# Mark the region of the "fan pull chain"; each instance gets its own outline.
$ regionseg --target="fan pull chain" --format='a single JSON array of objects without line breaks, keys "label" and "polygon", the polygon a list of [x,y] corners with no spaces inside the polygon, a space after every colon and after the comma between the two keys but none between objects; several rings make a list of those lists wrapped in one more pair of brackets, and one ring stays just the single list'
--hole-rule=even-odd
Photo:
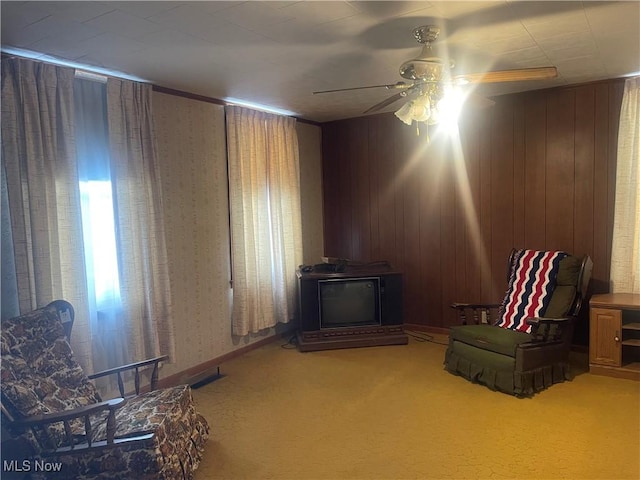
[{"label": "fan pull chain", "polygon": [[[429,124],[427,123],[425,123],[426,127],[426,143],[428,144],[430,143],[429,128]],[[420,122],[416,122],[416,135],[419,136],[420,134]]]}]

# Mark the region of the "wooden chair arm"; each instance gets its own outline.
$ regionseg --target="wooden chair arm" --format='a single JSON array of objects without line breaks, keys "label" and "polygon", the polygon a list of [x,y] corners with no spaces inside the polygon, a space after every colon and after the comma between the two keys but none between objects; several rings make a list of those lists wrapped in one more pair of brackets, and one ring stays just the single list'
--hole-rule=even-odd
[{"label": "wooden chair arm", "polygon": [[570,321],[571,319],[570,317],[556,318],[534,317],[530,317],[525,320],[527,324],[532,326],[541,324],[543,325],[547,324],[549,325],[553,324],[562,325]]},{"label": "wooden chair arm", "polygon": [[[33,429],[37,427],[42,427],[52,423],[62,423],[64,428],[66,448],[71,449],[75,448],[74,432],[71,425],[71,420],[78,419],[84,419],[84,436],[87,446],[91,447],[93,443],[93,428],[90,417],[93,415],[103,411],[108,411],[106,429],[106,444],[111,446],[114,442],[115,433],[117,427],[115,417],[115,411],[125,405],[127,401],[125,398],[117,398],[98,403],[79,407],[69,410],[48,414],[37,415],[11,422],[11,426]],[[51,438],[45,428],[43,430],[45,437],[53,450],[57,450],[59,447]]]},{"label": "wooden chair arm", "polygon": [[28,427],[39,426],[58,422],[62,422],[86,416],[95,414],[102,411],[113,411],[125,405],[127,400],[124,398],[116,398],[110,400],[58,412],[31,416],[21,419],[17,419],[11,422],[11,424],[20,427]]},{"label": "wooden chair arm", "polygon": [[[561,329],[571,321],[573,317],[552,318],[540,317],[530,317],[524,320],[527,325],[531,326],[531,334],[533,338],[533,345],[539,345],[542,343],[558,342],[561,337]],[[551,325],[555,325],[558,327],[555,332],[551,332]]]},{"label": "wooden chair arm", "polygon": [[168,355],[165,355],[137,362],[132,363],[125,365],[104,370],[99,372],[94,373],[88,376],[88,378],[92,379],[101,377],[120,372],[153,364],[157,364],[168,359]]},{"label": "wooden chair arm", "polygon": [[164,355],[121,366],[108,369],[89,375],[88,376],[89,379],[94,379],[114,374],[117,375],[118,386],[121,397],[125,397],[124,384],[121,373],[130,370],[135,370],[134,382],[136,395],[140,394],[140,377],[139,372],[142,368],[150,365],[154,366],[150,381],[150,391],[156,390],[158,378],[158,367],[160,362],[169,359],[168,355]]},{"label": "wooden chair arm", "polygon": [[483,304],[465,303],[454,303],[449,306],[457,311],[462,325],[467,325],[467,311],[472,311],[472,319],[474,324],[480,324],[482,319],[482,312],[484,312],[487,323],[491,323],[491,310],[499,309],[502,305],[501,303],[487,303]]},{"label": "wooden chair arm", "polygon": [[542,340],[534,341],[518,344],[517,348],[521,349],[525,349],[540,348],[541,346],[546,347],[550,345],[559,345],[564,342],[557,340]]},{"label": "wooden chair arm", "polygon": [[469,308],[471,309],[494,308],[498,308],[503,304],[499,303],[486,303],[482,304],[462,303],[452,303],[450,306],[455,309]]}]

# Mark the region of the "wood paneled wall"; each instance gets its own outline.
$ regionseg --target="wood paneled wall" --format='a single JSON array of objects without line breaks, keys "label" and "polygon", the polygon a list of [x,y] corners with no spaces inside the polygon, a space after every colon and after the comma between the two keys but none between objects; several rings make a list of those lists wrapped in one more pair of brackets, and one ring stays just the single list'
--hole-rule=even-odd
[{"label": "wood paneled wall", "polygon": [[[501,301],[506,285],[506,263],[510,248],[559,249],[578,255],[589,254],[595,263],[591,291],[608,292],[613,213],[618,118],[625,81],[618,79],[590,84],[497,97],[495,106],[484,110],[466,110],[460,121],[459,136],[448,136],[431,126],[429,136],[403,124],[392,113],[323,123],[323,186],[325,255],[364,261],[387,260],[405,275],[405,323],[444,328],[458,323],[449,304],[455,301]],[[576,341],[586,345],[586,325]]]}]

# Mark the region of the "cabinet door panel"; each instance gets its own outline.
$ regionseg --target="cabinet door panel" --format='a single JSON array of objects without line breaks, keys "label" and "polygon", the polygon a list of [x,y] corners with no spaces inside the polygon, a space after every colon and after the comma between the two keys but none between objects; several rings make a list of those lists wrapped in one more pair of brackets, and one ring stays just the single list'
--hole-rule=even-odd
[{"label": "cabinet door panel", "polygon": [[591,364],[608,365],[617,367],[621,366],[621,355],[622,351],[620,342],[622,317],[621,310],[596,308],[592,308],[590,314],[590,345],[589,358]]}]

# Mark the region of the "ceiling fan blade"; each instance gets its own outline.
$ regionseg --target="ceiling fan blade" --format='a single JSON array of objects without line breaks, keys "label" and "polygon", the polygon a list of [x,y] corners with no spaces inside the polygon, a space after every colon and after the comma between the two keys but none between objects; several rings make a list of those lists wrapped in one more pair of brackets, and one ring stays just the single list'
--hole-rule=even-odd
[{"label": "ceiling fan blade", "polygon": [[319,91],[311,92],[314,94],[332,93],[335,92],[350,91],[363,89],[380,88],[385,88],[389,90],[394,89],[402,89],[411,87],[413,85],[403,82],[398,82],[394,84],[373,85],[369,86],[354,87],[348,88]]},{"label": "ceiling fan blade", "polygon": [[482,109],[494,106],[495,105],[495,101],[483,96],[476,94],[472,92],[467,94],[466,98],[465,103],[474,108],[478,109]]},{"label": "ceiling fan blade", "polygon": [[501,71],[483,72],[453,76],[453,81],[458,84],[475,83],[484,83],[505,82],[516,81],[541,80],[554,78],[558,75],[556,67],[541,67],[537,68],[533,68],[506,70]]},{"label": "ceiling fan blade", "polygon": [[386,99],[385,100],[374,105],[362,113],[365,114],[377,111],[407,96],[407,91],[402,91]]}]

